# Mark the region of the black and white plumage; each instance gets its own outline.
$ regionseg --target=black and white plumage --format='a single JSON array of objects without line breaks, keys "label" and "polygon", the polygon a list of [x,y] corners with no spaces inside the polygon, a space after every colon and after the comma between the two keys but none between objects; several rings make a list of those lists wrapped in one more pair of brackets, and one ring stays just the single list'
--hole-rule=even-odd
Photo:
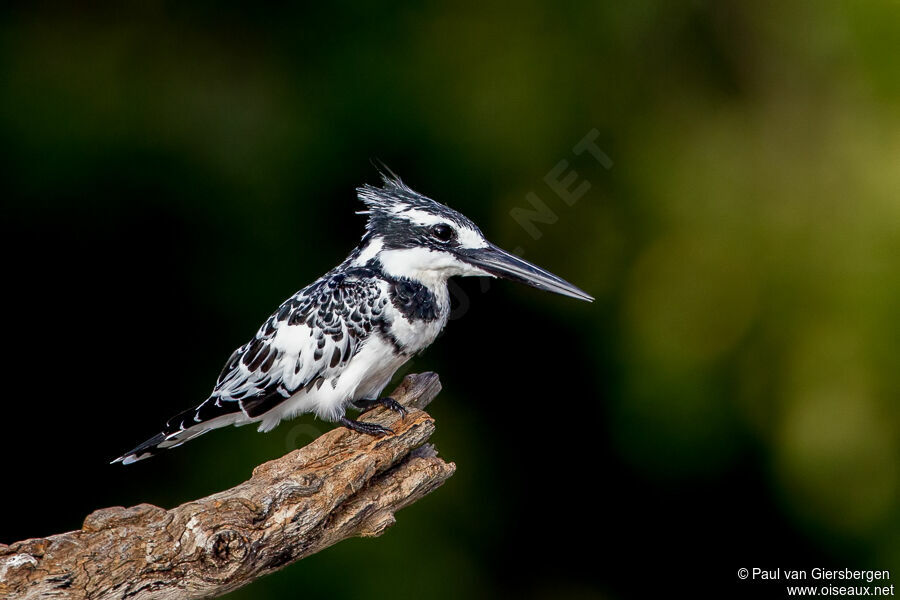
[{"label": "black and white plumage", "polygon": [[[446,324],[451,309],[447,281],[452,276],[499,276],[584,300],[593,300],[589,295],[559,278],[489,243],[476,225],[460,213],[412,190],[395,176],[383,175],[383,187],[364,186],[357,190],[369,219],[362,242],[341,264],[284,302],[262,325],[252,340],[237,349],[226,363],[208,400],[170,419],[162,431],[113,462],[131,463],[152,456],[159,449],[175,447],[211,430],[228,425],[257,423],[260,431],[269,431],[283,420],[306,412],[372,435],[390,434],[390,430],[344,417],[348,405],[379,402],[379,396],[399,367],[431,344]],[[400,411],[400,406],[385,398],[381,402]]]}]

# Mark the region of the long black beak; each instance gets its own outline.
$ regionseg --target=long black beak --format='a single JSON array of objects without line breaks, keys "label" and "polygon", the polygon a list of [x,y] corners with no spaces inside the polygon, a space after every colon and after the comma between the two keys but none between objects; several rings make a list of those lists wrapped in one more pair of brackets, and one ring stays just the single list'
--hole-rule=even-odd
[{"label": "long black beak", "polygon": [[466,249],[461,253],[463,260],[482,269],[492,275],[526,284],[542,290],[548,291],[586,301],[594,301],[592,297],[577,287],[555,275],[490,243],[487,247],[475,249]]}]

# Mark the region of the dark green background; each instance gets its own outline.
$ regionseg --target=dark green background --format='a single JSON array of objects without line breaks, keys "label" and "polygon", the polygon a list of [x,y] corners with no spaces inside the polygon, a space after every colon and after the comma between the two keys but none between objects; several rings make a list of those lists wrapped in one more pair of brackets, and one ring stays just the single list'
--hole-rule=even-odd
[{"label": "dark green background", "polygon": [[[307,7],[278,3],[146,2],[106,9],[54,3],[6,5],[0,19],[0,137],[4,311],[2,542],[74,529],[94,507],[149,502],[169,507],[242,481],[255,465],[302,444],[330,425],[305,417],[261,436],[249,428],[222,430],[146,463],[123,469],[105,462],[152,434],[168,416],[206,397],[222,364],[282,300],[341,260],[363,232],[353,188],[378,179],[369,159],[381,159],[415,188],[466,213],[496,242],[565,277],[598,297],[592,306],[505,282],[462,281],[455,294],[459,308],[442,339],[408,369],[439,371],[445,388],[431,410],[439,425],[433,441],[459,471],[441,490],[398,515],[398,524],[379,540],[349,540],[234,594],[232,598],[639,598],[671,595],[780,597],[781,587],[736,582],[738,567],[900,569],[900,34],[898,2],[657,2],[320,3]],[[544,178],[563,159],[591,189],[571,207],[553,193]],[[529,206],[529,193],[543,200],[556,222],[537,224],[539,240],[510,215]],[[612,169],[572,148],[593,129]]]}]

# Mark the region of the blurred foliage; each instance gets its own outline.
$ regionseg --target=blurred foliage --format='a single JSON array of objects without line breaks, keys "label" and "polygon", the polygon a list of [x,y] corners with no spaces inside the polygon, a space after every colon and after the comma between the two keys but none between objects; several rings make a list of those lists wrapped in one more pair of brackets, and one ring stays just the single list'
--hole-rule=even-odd
[{"label": "blurred foliage", "polygon": [[[173,349],[175,362],[189,365],[173,405],[204,394],[220,363],[282,299],[338,261],[360,235],[351,188],[375,177],[368,160],[381,158],[416,188],[471,215],[494,240],[563,275],[599,298],[590,308],[493,283],[483,298],[478,284],[463,285],[465,310],[479,329],[454,322],[436,348],[408,368],[439,370],[448,388],[436,405],[440,449],[461,468],[446,488],[400,514],[399,525],[380,540],[351,540],[232,597],[490,597],[513,590],[532,598],[641,597],[602,567],[595,574],[559,559],[531,572],[509,504],[546,509],[536,475],[510,461],[549,461],[541,449],[577,412],[595,413],[606,450],[594,465],[648,497],[711,485],[711,503],[746,495],[729,474],[753,471],[767,518],[841,567],[900,568],[900,129],[900,5],[895,0],[798,2],[542,2],[513,3],[340,3],[309,6],[152,2],[103,9],[61,5],[7,7],[0,27],[0,132],[7,225],[86,244],[147,244],[153,257],[124,268],[142,269],[186,296],[126,283],[122,291],[168,307],[141,335],[157,345],[202,315],[219,324],[200,326],[208,345]],[[236,456],[221,465],[222,439],[208,436],[149,475],[116,475],[120,491],[105,502],[174,504],[241,480],[252,467],[327,427],[309,419],[265,437],[243,428],[229,438]],[[511,389],[507,406],[481,408],[463,384],[477,381],[476,366],[492,363],[547,380]],[[543,178],[562,159],[592,188],[572,207],[560,202]],[[558,218],[534,239],[509,215],[531,192],[541,198]],[[496,430],[517,404],[543,426],[532,433],[534,447],[506,446],[522,439]],[[592,129],[615,165],[609,170],[572,148]],[[523,323],[534,326],[500,351],[474,347],[474,335],[503,339]],[[153,416],[138,410],[116,440],[126,446],[141,422],[167,417],[168,405]],[[13,286],[25,287],[20,246],[6,252]],[[536,554],[551,553],[562,533],[532,531]],[[66,265],[32,256],[29,274]],[[524,569],[502,557],[518,545]],[[604,505],[594,507],[600,522],[614,517]],[[505,387],[496,383],[483,397],[502,397]],[[505,308],[518,322],[498,325]],[[602,546],[603,525],[589,531]]]}]

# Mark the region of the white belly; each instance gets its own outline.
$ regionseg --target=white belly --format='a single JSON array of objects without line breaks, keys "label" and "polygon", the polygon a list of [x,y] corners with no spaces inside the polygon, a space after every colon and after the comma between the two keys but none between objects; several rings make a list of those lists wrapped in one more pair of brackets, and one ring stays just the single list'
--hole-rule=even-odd
[{"label": "white belly", "polygon": [[297,415],[310,412],[327,421],[335,421],[342,417],[348,404],[355,400],[376,398],[388,384],[395,373],[409,358],[395,353],[392,345],[375,331],[365,342],[337,376],[325,380],[320,387],[315,385],[301,390],[281,404],[253,421],[260,423],[259,431],[270,431],[282,420],[291,418]]}]

